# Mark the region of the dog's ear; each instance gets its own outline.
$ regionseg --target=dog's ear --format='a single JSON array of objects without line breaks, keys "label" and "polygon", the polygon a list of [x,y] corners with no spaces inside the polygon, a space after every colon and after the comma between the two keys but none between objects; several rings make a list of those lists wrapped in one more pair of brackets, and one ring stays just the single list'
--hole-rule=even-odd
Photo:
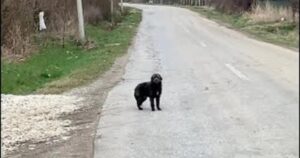
[{"label": "dog's ear", "polygon": [[162,80],[164,79],[160,76],[162,75],[159,75],[160,79]]},{"label": "dog's ear", "polygon": [[154,73],[151,77],[151,81],[153,81],[155,76]]},{"label": "dog's ear", "polygon": [[163,79],[160,74],[157,73],[156,75],[157,75],[159,79],[160,77],[160,80],[164,80]]}]

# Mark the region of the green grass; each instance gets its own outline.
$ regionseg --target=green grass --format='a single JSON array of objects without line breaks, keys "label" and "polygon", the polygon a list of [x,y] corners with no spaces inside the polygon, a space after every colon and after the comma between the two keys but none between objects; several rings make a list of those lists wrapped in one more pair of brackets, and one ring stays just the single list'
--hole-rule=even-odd
[{"label": "green grass", "polygon": [[288,22],[263,22],[257,23],[252,20],[245,14],[230,14],[215,10],[211,8],[205,7],[186,7],[191,10],[199,13],[205,17],[209,19],[213,20],[226,26],[230,28],[239,30],[255,38],[268,42],[289,48],[294,49],[299,49],[299,31],[296,26],[296,23]]},{"label": "green grass", "polygon": [[122,22],[115,26],[113,30],[109,31],[104,23],[96,26],[87,25],[86,30],[87,37],[94,42],[95,47],[91,49],[87,49],[77,46],[75,41],[67,40],[64,48],[62,47],[60,42],[56,40],[49,41],[40,48],[38,53],[34,54],[22,62],[9,62],[3,59],[1,65],[1,84],[2,82],[1,93],[18,94],[26,94],[38,92],[43,93],[60,93],[71,88],[84,84],[98,77],[112,66],[116,58],[127,52],[127,50],[136,32],[136,29],[141,19],[141,12],[132,8],[128,15],[124,16]]}]

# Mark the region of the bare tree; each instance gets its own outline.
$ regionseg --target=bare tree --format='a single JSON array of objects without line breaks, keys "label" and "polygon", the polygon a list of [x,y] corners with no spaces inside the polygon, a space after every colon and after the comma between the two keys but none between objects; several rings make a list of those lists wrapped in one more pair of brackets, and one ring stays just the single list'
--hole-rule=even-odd
[{"label": "bare tree", "polygon": [[291,5],[293,17],[293,22],[297,21],[296,20],[296,14],[299,13],[299,0],[288,0],[290,7]]}]

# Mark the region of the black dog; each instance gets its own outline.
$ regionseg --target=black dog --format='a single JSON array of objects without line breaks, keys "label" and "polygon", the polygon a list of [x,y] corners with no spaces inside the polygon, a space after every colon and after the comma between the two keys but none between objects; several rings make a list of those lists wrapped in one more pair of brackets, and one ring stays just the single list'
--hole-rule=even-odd
[{"label": "black dog", "polygon": [[145,82],[138,84],[136,88],[135,87],[134,95],[137,102],[137,106],[139,110],[143,110],[141,106],[142,104],[147,98],[148,97],[150,98],[150,102],[152,111],[155,111],[154,104],[154,99],[156,99],[156,104],[157,110],[161,110],[160,105],[160,97],[162,90],[162,79],[161,75],[156,73],[152,75],[151,80],[150,82]]}]

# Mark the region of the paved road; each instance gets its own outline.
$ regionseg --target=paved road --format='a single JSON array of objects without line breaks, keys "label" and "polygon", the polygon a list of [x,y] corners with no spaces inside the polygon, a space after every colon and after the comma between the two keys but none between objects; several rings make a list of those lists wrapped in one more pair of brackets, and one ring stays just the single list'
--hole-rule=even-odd
[{"label": "paved road", "polygon": [[[187,10],[173,7],[163,6],[129,5],[143,10],[143,18],[135,42],[130,50],[131,55],[123,79],[109,94],[103,108],[95,142],[95,158],[102,158],[242,158],[295,158],[299,156],[298,148],[299,144],[299,124],[298,69],[299,57],[298,53],[276,46],[251,39],[241,34],[223,27],[201,17],[197,14]],[[136,107],[133,92],[135,85],[148,80],[155,71],[161,73],[163,77],[162,111],[151,112],[148,99],[144,104],[144,111],[138,111]]]}]

